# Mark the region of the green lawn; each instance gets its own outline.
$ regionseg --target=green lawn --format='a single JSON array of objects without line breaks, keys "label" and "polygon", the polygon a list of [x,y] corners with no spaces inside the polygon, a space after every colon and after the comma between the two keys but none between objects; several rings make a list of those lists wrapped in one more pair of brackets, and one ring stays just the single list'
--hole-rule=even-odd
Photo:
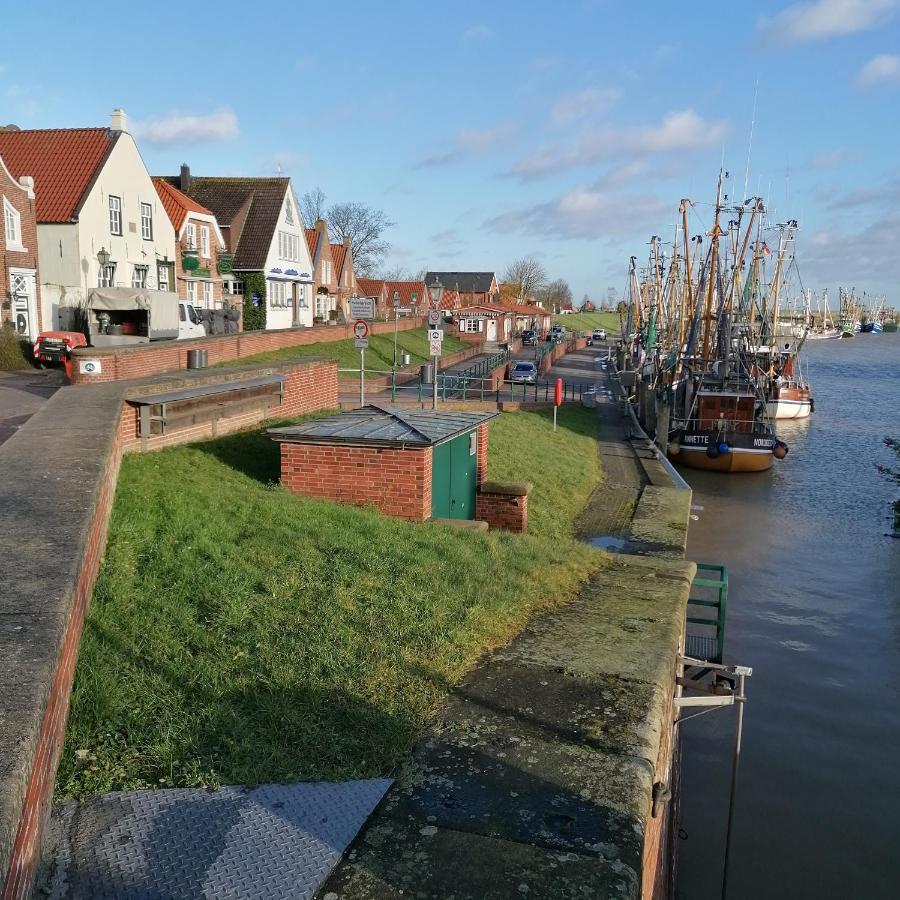
[{"label": "green lawn", "polygon": [[[259,354],[241,359],[240,364],[262,363],[287,359],[317,357],[337,360],[339,369],[352,369],[359,370],[360,354],[350,339],[346,339],[301,346],[291,347]],[[367,374],[379,374],[390,370],[393,360],[394,334],[371,335],[365,357]],[[428,361],[428,342],[426,329],[421,328],[397,331],[398,357],[405,350],[410,353],[412,366]],[[450,354],[469,346],[451,333],[446,331],[443,344],[444,354]],[[233,360],[219,364],[225,366],[234,365]]]},{"label": "green lawn", "polygon": [[505,413],[490,425],[490,477],[532,481],[529,534],[478,533],[388,519],[373,511],[292,496],[278,487],[278,448],[259,431],[123,459],[104,560],[85,627],[57,788],[61,797],[127,789],[368,777],[388,773],[411,747],[448,691],[486,650],[509,641],[533,614],[571,598],[584,578],[607,558],[573,538],[573,520],[601,478],[593,411],[565,407],[556,436],[546,412]]},{"label": "green lawn", "polygon": [[555,316],[553,321],[565,325],[568,330],[590,331],[597,328],[604,328],[611,334],[618,334],[620,327],[618,314],[614,312],[597,312],[592,312]]}]

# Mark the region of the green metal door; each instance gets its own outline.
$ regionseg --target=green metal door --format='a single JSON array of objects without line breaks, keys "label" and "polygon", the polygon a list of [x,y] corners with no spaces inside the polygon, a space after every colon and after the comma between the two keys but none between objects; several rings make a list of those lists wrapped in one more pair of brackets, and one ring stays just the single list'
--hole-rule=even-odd
[{"label": "green metal door", "polygon": [[436,518],[451,518],[450,494],[451,474],[451,446],[449,442],[433,447],[432,466],[432,516]]},{"label": "green metal door", "polygon": [[476,484],[476,465],[477,461],[476,444],[476,432],[462,435],[450,442],[450,517],[457,519],[475,519]]}]

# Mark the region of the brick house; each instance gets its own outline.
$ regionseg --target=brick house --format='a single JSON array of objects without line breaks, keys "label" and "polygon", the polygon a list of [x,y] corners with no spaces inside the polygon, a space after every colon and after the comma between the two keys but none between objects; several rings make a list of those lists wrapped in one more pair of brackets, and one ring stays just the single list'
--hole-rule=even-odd
[{"label": "brick house", "polygon": [[153,183],[176,234],[175,287],[179,297],[204,310],[221,307],[223,299],[223,276],[231,273],[232,261],[217,221],[213,213],[163,178],[155,177]]},{"label": "brick house", "polygon": [[349,320],[349,297],[359,296],[359,287],[355,272],[353,254],[350,238],[346,236],[341,244],[331,244],[331,254],[334,272],[334,278],[337,285],[337,308],[345,320]]},{"label": "brick house", "polygon": [[436,277],[447,290],[453,290],[458,293],[461,306],[467,306],[495,302],[500,296],[500,288],[495,272],[438,272],[428,271],[425,277],[425,283],[431,285]]},{"label": "brick house", "polygon": [[386,284],[384,280],[359,277],[357,280],[358,296],[372,299],[374,302],[376,319],[386,320],[392,316],[392,306],[387,294]]},{"label": "brick house", "polygon": [[305,227],[305,237],[310,256],[313,276],[314,317],[323,323],[327,323],[332,318],[331,313],[338,309],[338,285],[332,253],[332,245],[329,240],[326,222],[320,218],[315,223],[314,227]]},{"label": "brick house", "polygon": [[38,244],[34,182],[30,176],[24,175],[15,180],[0,157],[0,200],[3,218],[0,227],[0,324],[10,323],[22,339],[34,340],[42,329],[38,269]]},{"label": "brick house", "polygon": [[[358,296],[372,298],[375,302],[376,319],[393,319],[395,293],[401,316],[420,314],[428,306],[428,296],[425,283],[417,281],[387,281],[379,279],[357,278]],[[442,308],[451,309],[452,298],[450,291],[445,291]]]},{"label": "brick house", "polygon": [[180,175],[163,179],[211,212],[220,228],[227,252],[231,254],[231,273],[221,272],[223,295],[239,297],[244,301],[244,326],[248,328],[248,311],[253,308],[264,307],[266,330],[313,325],[312,288],[312,263],[292,182],[289,177],[198,177],[192,175],[188,166],[183,164]]},{"label": "brick house", "polygon": [[[0,153],[12,178],[33,177],[36,197],[37,247],[40,264],[40,326],[45,330],[72,327],[71,316],[76,306],[86,301],[89,289],[100,287],[143,287],[164,290],[174,289],[175,234],[127,125],[125,112],[115,109],[108,128],[83,128],[23,130],[12,128],[0,129]],[[108,263],[101,267],[97,253],[103,249],[110,254]]]}]

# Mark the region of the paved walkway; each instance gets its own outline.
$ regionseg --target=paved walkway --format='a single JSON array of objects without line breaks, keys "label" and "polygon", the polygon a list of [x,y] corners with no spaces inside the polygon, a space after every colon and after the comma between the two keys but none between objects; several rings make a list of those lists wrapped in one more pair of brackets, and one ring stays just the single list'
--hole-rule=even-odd
[{"label": "paved walkway", "polygon": [[0,373],[0,445],[21,427],[66,380],[62,370],[39,370],[35,369],[20,372]]},{"label": "paved walkway", "polygon": [[391,784],[387,779],[365,781],[264,786],[250,790],[228,787],[215,791],[172,789],[111,794],[82,804],[71,803],[54,811],[54,833],[57,844],[55,867],[41,893],[52,900],[286,900],[310,899]]}]

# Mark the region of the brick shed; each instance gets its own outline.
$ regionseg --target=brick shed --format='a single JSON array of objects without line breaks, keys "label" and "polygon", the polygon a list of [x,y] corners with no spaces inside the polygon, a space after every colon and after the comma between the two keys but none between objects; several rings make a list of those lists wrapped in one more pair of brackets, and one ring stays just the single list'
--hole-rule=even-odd
[{"label": "brick shed", "polygon": [[281,483],[292,493],[361,505],[374,504],[382,513],[415,521],[439,518],[470,520],[476,518],[476,498],[487,473],[488,422],[499,413],[483,412],[406,409],[370,405],[361,408],[283,428],[270,429],[267,434],[281,444]]}]

